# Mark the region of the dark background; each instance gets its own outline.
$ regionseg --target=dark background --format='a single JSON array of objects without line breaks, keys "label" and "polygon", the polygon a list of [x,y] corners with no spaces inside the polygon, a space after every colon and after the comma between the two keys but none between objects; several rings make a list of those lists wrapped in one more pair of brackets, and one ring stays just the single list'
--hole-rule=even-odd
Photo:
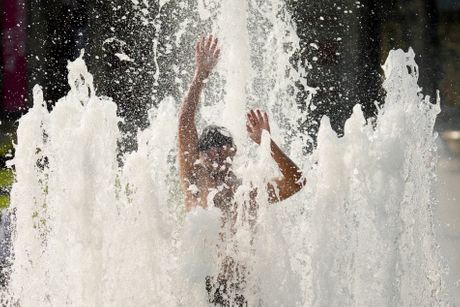
[{"label": "dark background", "polygon": [[[167,37],[174,33],[173,25],[161,21],[184,19],[178,12],[167,6],[179,3],[174,0],[166,4],[160,12],[157,1],[147,0],[149,5],[142,14],[132,9],[132,0],[1,0],[0,5],[2,14],[0,20],[0,141],[0,209],[9,206],[9,191],[14,180],[13,172],[4,163],[14,155],[13,145],[18,118],[32,105],[32,87],[37,83],[43,87],[45,99],[50,110],[68,92],[66,61],[75,59],[85,48],[85,59],[94,78],[98,94],[112,97],[118,105],[118,114],[127,120],[120,127],[126,134],[120,145],[121,152],[136,149],[134,133],[147,125],[147,110],[162,99],[165,92],[173,93],[177,98],[181,93],[171,87],[176,74],[164,72],[157,78],[158,72],[154,63],[153,43],[157,41],[159,54],[167,54]],[[313,103],[317,108],[310,111],[310,118],[301,126],[314,136],[319,120],[323,115],[329,116],[334,129],[341,135],[344,123],[350,115],[355,104],[360,103],[367,117],[374,117],[377,105],[383,103],[385,93],[381,90],[382,72],[381,67],[391,49],[413,47],[420,72],[419,84],[425,93],[435,97],[436,90],[440,89],[442,109],[437,122],[437,131],[460,130],[460,0],[353,0],[325,0],[321,1],[285,0],[296,23],[302,47],[292,60],[313,64],[308,76],[308,84],[319,89]],[[9,236],[5,231],[5,237],[0,238],[0,289],[6,286],[8,264],[4,246],[9,246]],[[191,50],[176,50],[175,54],[158,58],[161,64],[181,63],[184,56],[190,56]],[[9,230],[9,215],[0,210],[1,226]],[[136,60],[132,63],[120,60],[115,54],[122,52]],[[447,180],[454,185],[449,191],[459,191],[455,188],[456,178]],[[298,100],[301,106],[304,100],[301,91]],[[201,34],[203,29],[189,29]],[[196,0],[180,0],[192,4]],[[449,167],[448,176],[455,174]],[[312,47],[312,42],[318,46],[318,50]],[[115,36],[119,40],[109,40]],[[449,212],[449,216],[457,216]]]},{"label": "dark background", "polygon": [[[441,90],[442,112],[438,120],[438,129],[460,129],[460,0],[416,0],[360,1],[338,0],[313,1],[287,0],[287,4],[295,20],[302,43],[302,49],[293,61],[309,61],[312,65],[308,79],[309,85],[320,89],[314,100],[317,109],[311,111],[311,117],[304,127],[313,135],[322,115],[328,115],[335,130],[340,134],[345,121],[350,115],[355,104],[360,102],[367,117],[375,116],[375,103],[382,103],[385,94],[381,89],[382,73],[381,67],[390,49],[411,47],[415,50],[420,68],[420,83],[424,93],[435,97],[436,89]],[[172,34],[173,30],[166,23],[158,24],[163,20],[182,17],[166,15],[175,13],[166,6],[159,17],[159,7],[157,1],[148,1],[150,5],[144,19],[140,18],[129,0],[104,1],[100,0],[3,0],[2,5],[3,20],[8,17],[5,7],[9,5],[22,5],[26,12],[23,22],[26,26],[26,39],[15,43],[25,48],[27,63],[26,96],[22,98],[24,107],[16,110],[5,110],[5,96],[1,86],[0,117],[4,134],[14,135],[14,121],[31,106],[31,88],[37,83],[43,86],[46,101],[50,109],[68,91],[66,63],[78,56],[83,47],[86,51],[85,59],[94,76],[98,93],[112,97],[119,106],[119,114],[128,120],[121,128],[128,134],[122,144],[123,149],[130,150],[136,147],[132,134],[147,125],[147,110],[161,99],[162,92],[157,90],[168,86],[173,75],[163,74],[159,81],[155,79],[156,68],[153,63],[153,40],[158,39],[160,54],[164,49],[162,37]],[[114,53],[121,51],[136,59],[135,64],[118,60]],[[3,69],[8,62],[0,51],[2,72],[0,81],[4,81]],[[5,27],[2,28],[2,52],[5,48]],[[118,38],[122,41],[105,41],[112,37]],[[315,43],[320,49],[311,48],[310,43]],[[301,105],[304,97],[298,98]],[[157,30],[161,24],[161,35]],[[141,24],[147,20],[149,24]]]}]

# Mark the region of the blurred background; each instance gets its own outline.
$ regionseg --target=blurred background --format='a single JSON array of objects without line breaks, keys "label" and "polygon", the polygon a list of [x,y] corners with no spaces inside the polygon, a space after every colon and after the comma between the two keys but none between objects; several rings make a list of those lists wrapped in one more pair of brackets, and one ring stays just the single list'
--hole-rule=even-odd
[{"label": "blurred background", "polygon": [[[436,231],[442,252],[450,268],[448,283],[456,303],[460,306],[460,0],[352,0],[326,1],[285,0],[297,26],[297,31],[301,41],[301,49],[292,60],[309,67],[308,84],[318,88],[310,118],[301,127],[314,136],[323,115],[329,116],[334,129],[341,135],[344,123],[350,115],[355,104],[360,103],[368,119],[376,115],[376,106],[383,103],[385,93],[381,89],[383,74],[381,67],[390,49],[413,47],[420,70],[419,84],[424,93],[436,98],[436,90],[440,91],[442,110],[435,127],[439,134],[439,151],[440,155],[437,180]],[[176,56],[171,56],[170,40],[176,29],[165,21],[177,17],[171,8],[175,1],[161,1],[165,4],[160,12],[158,1],[145,0],[142,11],[138,0],[2,0],[0,27],[0,185],[0,208],[7,208],[9,203],[9,191],[14,179],[12,171],[6,167],[6,161],[14,156],[13,145],[18,118],[32,106],[32,86],[39,83],[43,88],[46,102],[50,110],[68,90],[66,65],[68,60],[74,60],[85,48],[85,60],[94,76],[98,94],[112,97],[119,107],[119,114],[127,120],[120,127],[127,134],[120,144],[121,151],[135,150],[134,136],[138,128],[147,126],[147,110],[161,100],[175,74],[162,71],[161,79],[154,59],[160,64],[191,53],[187,50],[176,50]],[[5,245],[8,235],[2,228],[0,235]],[[8,217],[2,213],[2,223],[8,223]],[[158,47],[156,51],[164,57],[155,55],[154,44]],[[305,144],[311,149],[315,146],[313,137],[312,144]],[[127,62],[123,55],[136,60]],[[188,29],[200,34],[202,29]],[[298,96],[300,106],[305,97]],[[197,1],[185,0],[192,6]]]}]

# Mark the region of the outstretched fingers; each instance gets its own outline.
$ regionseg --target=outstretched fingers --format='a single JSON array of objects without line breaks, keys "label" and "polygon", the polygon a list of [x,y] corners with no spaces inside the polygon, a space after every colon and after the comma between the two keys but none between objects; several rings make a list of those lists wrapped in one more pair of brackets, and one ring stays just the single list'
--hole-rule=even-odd
[{"label": "outstretched fingers", "polygon": [[267,113],[265,111],[264,114],[264,120],[267,130],[270,131],[270,126]]},{"label": "outstretched fingers", "polygon": [[218,39],[216,38],[214,38],[212,41],[210,48],[211,55],[212,53],[213,55],[216,50],[218,41]]},{"label": "outstretched fingers", "polygon": [[216,59],[218,58],[220,53],[220,49],[217,47],[218,41],[217,37],[216,39],[215,37],[212,43],[210,48],[210,52],[213,58]]},{"label": "outstretched fingers", "polygon": [[210,74],[213,69],[216,65],[218,61],[220,50],[217,45],[218,40],[211,35],[205,36],[201,35],[197,42],[195,47],[196,51],[196,69],[199,71],[201,75],[206,76]]},{"label": "outstretched fingers", "polygon": [[217,60],[218,59],[220,54],[220,50],[218,47],[218,38],[217,38],[212,35],[207,36],[201,35],[199,39],[196,44],[195,48],[198,53],[212,57],[212,58]]},{"label": "outstretched fingers", "polygon": [[218,48],[213,52],[213,56],[215,59],[219,58],[220,53],[220,49]]},{"label": "outstretched fingers", "polygon": [[257,129],[265,129],[269,132],[270,132],[270,128],[268,116],[266,112],[262,112],[261,110],[257,109],[252,109],[247,113],[248,121],[252,128],[252,130]]},{"label": "outstretched fingers", "polygon": [[255,112],[253,111],[255,110],[250,110],[250,112],[251,124],[255,127],[257,127],[259,125],[257,117]]},{"label": "outstretched fingers", "polygon": [[204,35],[202,33],[198,39],[196,43],[196,47],[195,45],[196,50],[198,53],[202,53],[203,51],[204,44],[203,43],[205,39]]},{"label": "outstretched fingers", "polygon": [[264,121],[263,120],[262,114],[260,110],[261,109],[258,109],[256,110],[258,122],[261,124],[263,124]]},{"label": "outstretched fingers", "polygon": [[248,120],[246,123],[246,126],[248,133],[253,133],[253,130],[250,122]]},{"label": "outstretched fingers", "polygon": [[211,44],[213,40],[213,36],[211,35],[210,34],[207,38],[205,48],[204,46],[205,51],[209,52],[208,51],[210,50]]},{"label": "outstretched fingers", "polygon": [[250,112],[248,112],[247,115],[247,125],[252,126],[250,127],[254,127],[255,123]]},{"label": "outstretched fingers", "polygon": [[205,45],[206,39],[204,35],[201,36],[200,46],[200,50],[202,53],[205,49]]}]

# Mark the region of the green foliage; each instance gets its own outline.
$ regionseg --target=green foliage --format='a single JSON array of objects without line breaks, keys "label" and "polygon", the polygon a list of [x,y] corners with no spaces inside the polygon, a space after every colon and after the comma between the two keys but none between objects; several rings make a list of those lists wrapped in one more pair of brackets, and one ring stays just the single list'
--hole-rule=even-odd
[{"label": "green foliage", "polygon": [[[0,125],[1,130],[0,137],[0,157],[3,157],[4,160],[10,159],[14,153],[14,145],[16,138],[17,121],[2,121]],[[0,169],[0,209],[9,207],[10,203],[10,196],[9,194],[12,186],[15,180],[14,172],[8,168],[4,167]]]},{"label": "green foliage", "polygon": [[14,181],[14,173],[9,169],[0,169],[0,188],[2,188],[11,187]]},{"label": "green foliage", "polygon": [[9,195],[0,195],[0,209],[3,209],[9,207],[10,202],[10,198]]}]

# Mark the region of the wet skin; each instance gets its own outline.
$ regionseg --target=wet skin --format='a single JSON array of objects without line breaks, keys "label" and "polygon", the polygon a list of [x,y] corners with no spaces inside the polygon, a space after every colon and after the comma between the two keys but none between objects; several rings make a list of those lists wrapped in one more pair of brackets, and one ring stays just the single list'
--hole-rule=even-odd
[{"label": "wet skin", "polygon": [[[200,96],[210,74],[218,62],[220,52],[217,39],[210,36],[200,38],[195,47],[195,60],[196,66],[195,75],[181,105],[179,116],[179,131],[178,135],[179,147],[178,155],[181,183],[185,196],[186,209],[189,211],[196,206],[208,207],[208,197],[210,189],[215,189],[224,183],[226,196],[222,200],[230,200],[231,194],[235,192],[237,180],[231,170],[231,160],[237,151],[229,147],[215,147],[202,152],[198,152],[198,135],[195,122],[196,113],[199,105]],[[274,184],[268,182],[266,187],[269,197],[268,201],[272,203],[284,200],[299,191],[305,185],[305,179],[296,164],[271,140],[270,146],[273,158],[282,173],[282,177],[273,179]],[[247,114],[247,121],[246,126],[248,135],[255,143],[260,144],[263,129],[270,132],[270,127],[267,113],[257,110],[250,110]]]},{"label": "wet skin", "polygon": [[[203,151],[198,151],[198,135],[195,120],[201,93],[211,72],[218,62],[220,51],[217,45],[217,39],[210,36],[200,38],[195,47],[195,55],[196,69],[194,77],[180,107],[178,137],[178,159],[181,183],[185,196],[185,203],[187,212],[198,206],[205,208],[212,204],[222,210],[222,227],[230,230],[229,235],[234,234],[237,208],[234,198],[236,190],[240,184],[240,180],[234,174],[231,167],[236,150],[228,146],[213,147]],[[305,181],[300,170],[290,158],[271,140],[270,146],[273,159],[277,164],[283,177],[272,179],[275,184],[267,183],[266,187],[259,187],[267,190],[268,202],[273,203],[284,200],[299,191],[304,186]],[[232,288],[237,292],[245,284],[238,277],[237,271],[245,272],[244,268],[230,257],[224,257],[221,266],[221,272],[216,280],[208,276],[206,286],[210,297],[208,301],[216,303],[236,303],[241,306],[245,301],[243,296],[237,295],[236,300],[223,299],[226,290],[221,291],[222,286]],[[257,110],[250,110],[247,114],[247,121],[246,126],[249,138],[257,144],[260,144],[263,131],[271,132],[267,113]],[[255,200],[258,191],[254,187],[249,194],[249,214],[257,208]],[[221,233],[222,242],[226,242],[224,229]]]}]

